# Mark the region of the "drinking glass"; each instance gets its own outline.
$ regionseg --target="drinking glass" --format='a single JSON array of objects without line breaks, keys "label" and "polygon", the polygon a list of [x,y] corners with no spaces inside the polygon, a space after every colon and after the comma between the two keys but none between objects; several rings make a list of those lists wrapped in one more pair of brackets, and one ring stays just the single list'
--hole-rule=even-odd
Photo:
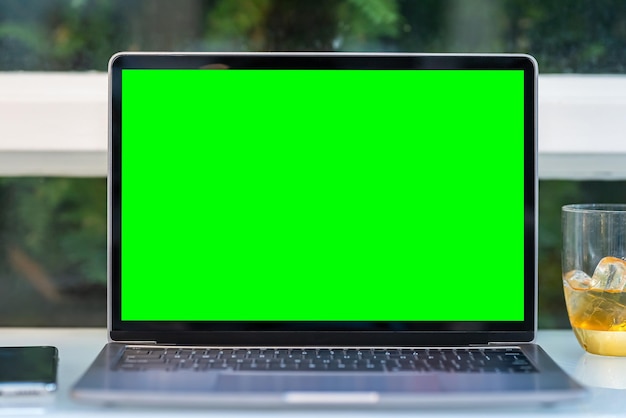
[{"label": "drinking glass", "polygon": [[564,292],[569,319],[575,334],[582,347],[587,351],[594,354],[618,356],[626,356],[626,204],[575,204],[562,207],[562,225],[563,241],[562,268]]}]

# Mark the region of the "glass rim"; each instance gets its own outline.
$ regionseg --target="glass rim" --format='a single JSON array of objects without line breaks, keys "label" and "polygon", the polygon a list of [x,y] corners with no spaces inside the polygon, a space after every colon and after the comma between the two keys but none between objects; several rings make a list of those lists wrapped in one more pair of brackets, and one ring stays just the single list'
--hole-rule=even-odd
[{"label": "glass rim", "polygon": [[602,203],[598,204],[594,203],[586,203],[584,204],[570,204],[562,206],[562,211],[565,212],[588,213],[596,213],[600,212],[607,213],[613,212],[614,213],[626,213],[626,204],[616,203]]}]

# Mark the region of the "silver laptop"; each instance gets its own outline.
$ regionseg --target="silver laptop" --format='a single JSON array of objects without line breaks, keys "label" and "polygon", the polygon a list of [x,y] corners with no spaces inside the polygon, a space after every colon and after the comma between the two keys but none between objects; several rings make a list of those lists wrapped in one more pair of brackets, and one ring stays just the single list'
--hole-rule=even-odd
[{"label": "silver laptop", "polygon": [[581,397],[584,392],[533,341],[536,333],[537,67],[533,57],[520,55],[328,54],[299,53],[165,54],[121,53],[110,61],[109,282],[109,331],[110,341],[71,391],[75,399],[95,402],[225,406],[333,405],[394,406],[553,402]]}]

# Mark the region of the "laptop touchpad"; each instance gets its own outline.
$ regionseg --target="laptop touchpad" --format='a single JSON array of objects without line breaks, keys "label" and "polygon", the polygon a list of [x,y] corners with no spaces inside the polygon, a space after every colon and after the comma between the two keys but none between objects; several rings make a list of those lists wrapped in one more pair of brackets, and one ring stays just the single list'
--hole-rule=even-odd
[{"label": "laptop touchpad", "polygon": [[418,391],[423,392],[436,391],[440,389],[439,378],[434,374],[426,374],[417,376],[401,375],[390,376],[354,374],[345,375],[281,374],[266,374],[262,373],[246,374],[234,373],[236,374],[223,374],[219,376],[216,390],[220,392],[245,392],[322,391],[326,392],[335,391],[353,391],[366,392],[373,391],[380,392],[397,391],[412,392]]}]

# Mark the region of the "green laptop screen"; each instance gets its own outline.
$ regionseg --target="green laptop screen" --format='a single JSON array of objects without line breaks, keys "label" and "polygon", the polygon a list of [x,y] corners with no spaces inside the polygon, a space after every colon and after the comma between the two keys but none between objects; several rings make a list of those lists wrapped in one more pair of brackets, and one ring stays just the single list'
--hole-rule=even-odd
[{"label": "green laptop screen", "polygon": [[524,121],[523,72],[514,70],[146,70],[122,70],[121,320],[135,321],[524,321]]}]

